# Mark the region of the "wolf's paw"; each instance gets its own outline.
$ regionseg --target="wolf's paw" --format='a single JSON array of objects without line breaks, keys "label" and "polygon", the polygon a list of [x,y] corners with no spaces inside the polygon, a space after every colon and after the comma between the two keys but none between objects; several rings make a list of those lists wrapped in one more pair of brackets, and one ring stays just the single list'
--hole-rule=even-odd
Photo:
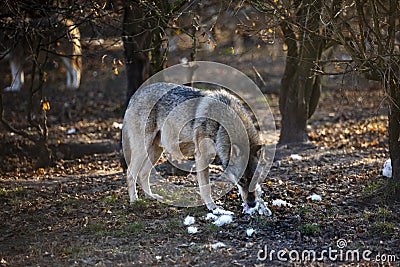
[{"label": "wolf's paw", "polygon": [[210,203],[206,203],[206,207],[207,205],[208,210],[212,211],[218,208],[218,206],[213,202],[208,202]]},{"label": "wolf's paw", "polygon": [[138,195],[137,194],[133,194],[131,195],[130,196],[130,204],[131,204],[138,200]]},{"label": "wolf's paw", "polygon": [[160,200],[164,199],[163,198],[161,195],[154,193],[152,193],[148,195],[147,194],[145,195],[153,199]]},{"label": "wolf's paw", "polygon": [[272,213],[270,209],[266,207],[265,202],[261,199],[259,199],[255,207],[251,208],[245,203],[242,204],[243,208],[243,213],[248,214],[251,216],[252,216],[254,212],[256,212],[260,215],[271,216],[272,214]]}]

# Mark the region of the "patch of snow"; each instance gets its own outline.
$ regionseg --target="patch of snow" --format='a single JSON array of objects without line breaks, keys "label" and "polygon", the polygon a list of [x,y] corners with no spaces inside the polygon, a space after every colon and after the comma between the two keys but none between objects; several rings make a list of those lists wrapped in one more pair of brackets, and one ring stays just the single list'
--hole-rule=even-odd
[{"label": "patch of snow", "polygon": [[76,133],[76,128],[72,128],[68,130],[67,133],[68,135]]},{"label": "patch of snow", "polygon": [[180,59],[180,63],[185,65],[188,64],[188,59],[185,57],[184,57]]},{"label": "patch of snow", "polygon": [[195,218],[192,216],[187,216],[184,220],[184,225],[188,226],[195,223]]},{"label": "patch of snow", "polygon": [[213,222],[213,224],[214,224],[220,227],[221,226],[225,224],[229,224],[230,223],[233,221],[233,217],[232,215],[224,214],[220,216],[219,215],[218,219]]},{"label": "patch of snow", "polygon": [[233,220],[233,212],[227,211],[220,208],[217,208],[213,210],[213,213],[208,213],[205,218],[207,220],[211,220],[215,221],[212,223],[218,226],[221,226],[225,224],[231,223]]},{"label": "patch of snow", "polygon": [[277,207],[285,206],[292,207],[292,204],[291,204],[284,200],[278,199],[276,199],[272,201],[272,206],[279,206]]},{"label": "patch of snow", "polygon": [[311,194],[313,195],[307,197],[307,199],[309,199],[313,201],[322,201],[322,197],[320,195],[313,193],[315,194]]},{"label": "patch of snow", "polygon": [[221,208],[218,207],[212,211],[214,215],[233,215],[234,213],[230,211],[225,210]]},{"label": "patch of snow", "polygon": [[391,159],[387,159],[389,160],[386,160],[383,166],[382,175],[388,178],[392,178],[392,168]]},{"label": "patch of snow", "polygon": [[249,228],[247,229],[246,230],[246,235],[249,237],[253,235],[254,232],[255,234],[255,230],[253,228]]},{"label": "patch of snow", "polygon": [[301,156],[297,154],[292,154],[291,153],[290,158],[294,161],[302,160],[302,156]]},{"label": "patch of snow", "polygon": [[214,213],[208,213],[205,218],[207,220],[217,220],[218,218],[218,216],[213,214]]},{"label": "patch of snow", "polygon": [[118,129],[122,129],[123,125],[122,123],[114,122],[113,121],[112,127]]},{"label": "patch of snow", "polygon": [[266,207],[265,202],[261,199],[259,202],[258,212],[260,215],[271,216],[272,214],[272,213],[269,208]]},{"label": "patch of snow", "polygon": [[187,229],[189,234],[194,234],[198,232],[198,228],[193,226],[189,226]]},{"label": "patch of snow", "polygon": [[213,244],[210,246],[214,249],[217,249],[222,247],[226,247],[227,246],[223,243],[221,242],[217,242]]}]

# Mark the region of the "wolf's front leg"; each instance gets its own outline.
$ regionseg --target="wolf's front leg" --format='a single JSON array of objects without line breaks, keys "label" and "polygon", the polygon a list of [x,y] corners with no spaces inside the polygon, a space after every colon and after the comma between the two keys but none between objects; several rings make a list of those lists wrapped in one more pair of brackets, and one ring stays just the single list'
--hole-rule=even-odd
[{"label": "wolf's front leg", "polygon": [[206,169],[199,172],[197,174],[200,192],[201,197],[204,202],[209,210],[213,210],[217,208],[217,206],[212,199],[211,194],[211,185],[209,181],[208,172],[208,166]]},{"label": "wolf's front leg", "polygon": [[211,192],[211,185],[209,179],[209,172],[208,161],[206,160],[205,153],[201,154],[198,150],[195,155],[196,163],[196,169],[200,192],[201,197],[204,202],[209,210],[213,210],[217,207],[213,200],[212,201]]}]

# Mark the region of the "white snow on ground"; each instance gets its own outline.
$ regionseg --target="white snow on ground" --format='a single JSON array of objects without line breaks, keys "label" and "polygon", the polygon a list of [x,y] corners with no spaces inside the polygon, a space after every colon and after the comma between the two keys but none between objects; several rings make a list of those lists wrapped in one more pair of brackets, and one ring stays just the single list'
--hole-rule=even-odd
[{"label": "white snow on ground", "polygon": [[[213,213],[207,213],[205,217],[206,220],[212,220],[214,225],[221,227],[222,226],[233,222],[233,212],[224,210],[222,208],[218,208],[214,210],[213,209]],[[261,198],[254,209],[248,209],[247,213],[251,214],[254,212],[258,212],[259,214],[263,214],[268,216],[272,214],[270,210],[266,207],[264,202]],[[190,227],[187,228],[189,234],[194,234],[198,232],[198,228],[194,226],[190,226],[195,223],[195,217],[187,215],[183,222],[185,225]],[[251,236],[255,231],[252,227],[246,230],[246,236]],[[291,204],[286,203],[287,206]]]},{"label": "white snow on ground", "polygon": [[290,158],[294,161],[302,160],[302,156],[301,156],[297,154],[292,154],[291,153]]},{"label": "white snow on ground", "polygon": [[122,123],[114,122],[113,121],[112,127],[118,129],[122,129],[123,125]]},{"label": "white snow on ground", "polygon": [[218,218],[218,216],[213,214],[214,213],[208,213],[205,218],[207,220],[217,220]]},{"label": "white snow on ground", "polygon": [[180,59],[180,63],[183,64],[187,64],[188,63],[188,59],[185,57],[184,57]]},{"label": "white snow on ground", "polygon": [[193,226],[189,226],[187,229],[189,234],[194,234],[198,232],[198,228]]},{"label": "white snow on ground", "polygon": [[217,225],[218,226],[222,226],[222,225],[231,223],[233,221],[233,217],[234,216],[225,214],[220,216],[219,215],[218,219],[213,222],[213,224]]},{"label": "white snow on ground", "polygon": [[391,178],[392,176],[392,168],[391,159],[389,159],[385,161],[382,172],[382,175],[388,178]]},{"label": "white snow on ground", "polygon": [[72,128],[68,130],[67,133],[69,135],[76,133],[76,128]]},{"label": "white snow on ground", "polygon": [[309,199],[313,201],[322,201],[322,197],[320,195],[313,193],[315,194],[311,194],[313,195],[307,197],[307,199]]},{"label": "white snow on ground", "polygon": [[292,207],[292,204],[291,204],[284,200],[280,199],[276,199],[272,201],[272,206],[277,206],[279,207],[283,206]]},{"label": "white snow on ground", "polygon": [[230,211],[228,211],[218,207],[219,208],[217,208],[212,211],[214,215],[233,215],[234,213]]},{"label": "white snow on ground", "polygon": [[234,213],[230,211],[228,211],[218,207],[211,212],[213,213],[208,213],[206,216],[206,220],[214,220],[213,224],[218,225],[216,226],[221,226],[225,224],[231,223],[233,220],[233,215]]},{"label": "white snow on ground", "polygon": [[213,244],[210,246],[214,249],[217,249],[222,247],[226,247],[227,246],[223,243],[221,242],[217,242]]},{"label": "white snow on ground", "polygon": [[195,218],[192,216],[187,216],[184,220],[184,225],[185,225],[187,226],[195,223]]},{"label": "white snow on ground", "polygon": [[247,229],[246,230],[246,235],[249,237],[253,235],[254,232],[255,234],[255,230],[253,228],[249,228]]}]

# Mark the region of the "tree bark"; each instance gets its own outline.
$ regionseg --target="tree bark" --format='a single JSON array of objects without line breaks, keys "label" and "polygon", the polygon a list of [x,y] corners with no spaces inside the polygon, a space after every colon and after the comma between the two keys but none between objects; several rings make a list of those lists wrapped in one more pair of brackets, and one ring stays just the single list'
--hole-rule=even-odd
[{"label": "tree bark", "polygon": [[389,180],[386,192],[385,192],[391,200],[400,200],[400,90],[393,79],[392,81],[388,81],[389,94],[391,99],[388,117],[389,119],[389,149],[392,166],[392,179]]},{"label": "tree bark", "polygon": [[308,141],[307,130],[306,132],[307,121],[315,111],[320,96],[321,88],[321,81],[319,76],[313,75],[312,70],[316,61],[320,60],[324,47],[324,41],[310,32],[318,32],[319,22],[318,11],[321,7],[316,4],[321,2],[317,1],[304,6],[299,12],[298,16],[299,20],[305,20],[298,22],[308,30],[301,30],[297,33],[288,22],[283,22],[281,27],[285,37],[285,42],[288,47],[287,59],[284,74],[282,78],[280,91],[279,106],[282,117],[279,144],[302,143]]},{"label": "tree bark", "polygon": [[302,143],[308,141],[308,137],[306,131],[307,121],[315,111],[317,106],[321,91],[321,86],[320,77],[316,76],[312,77],[312,72],[313,62],[320,59],[322,51],[322,43],[315,48],[315,44],[309,43],[300,48],[300,53],[305,54],[304,50],[308,49],[312,51],[307,57],[300,58],[297,53],[288,51],[287,61],[284,74],[281,83],[279,106],[282,117],[279,144],[297,143]]},{"label": "tree bark", "polygon": [[284,73],[282,79],[279,100],[279,104],[280,112],[282,117],[279,143],[281,144],[305,142],[307,140],[306,125],[307,118],[305,104],[301,96],[300,97],[301,91],[299,87],[299,75],[298,70],[299,60],[298,49],[294,31],[291,30],[289,25],[285,25],[283,31],[285,35],[285,42],[288,47],[287,59]]},{"label": "tree bark", "polygon": [[168,20],[167,14],[170,13],[168,0],[161,0],[151,4],[147,3],[147,5],[138,0],[132,1],[124,1],[123,34],[123,38],[126,61],[127,75],[128,85],[126,107],[131,97],[146,79],[151,75],[163,69],[166,58],[166,51],[162,55],[161,49],[164,33],[164,29]]},{"label": "tree bark", "polygon": [[124,1],[123,34],[123,39],[126,62],[127,77],[128,87],[126,97],[127,97],[125,107],[126,108],[131,97],[145,80],[150,76],[150,68],[149,49],[151,45],[152,34],[151,33],[151,26],[142,6],[141,7],[139,1]]},{"label": "tree bark", "polygon": [[398,51],[395,50],[396,34],[396,30],[399,26],[398,21],[399,13],[397,0],[392,0],[388,2],[389,8],[388,12],[389,16],[388,36],[384,38],[380,35],[381,46],[378,47],[380,55],[385,55],[385,60],[380,61],[381,65],[378,70],[378,73],[386,73],[381,77],[382,85],[387,89],[390,98],[388,119],[389,121],[389,149],[392,166],[392,179],[388,180],[387,188],[384,192],[390,201],[400,201],[400,80],[398,75],[400,70],[399,64],[400,62]]}]

